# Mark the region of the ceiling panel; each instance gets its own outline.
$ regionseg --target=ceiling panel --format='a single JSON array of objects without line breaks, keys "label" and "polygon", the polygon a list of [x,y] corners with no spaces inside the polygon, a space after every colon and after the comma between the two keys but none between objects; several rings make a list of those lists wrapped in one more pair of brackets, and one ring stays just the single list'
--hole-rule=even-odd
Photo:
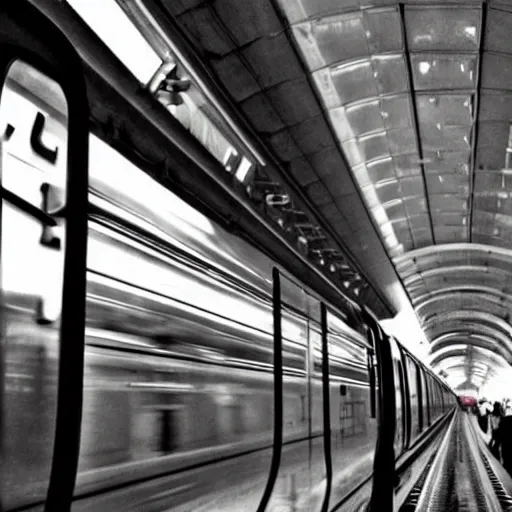
[{"label": "ceiling panel", "polygon": [[456,152],[449,148],[433,153],[426,153],[424,160],[424,169],[427,174],[432,171],[437,172],[447,172],[469,176],[469,170],[471,154],[469,150]]},{"label": "ceiling panel", "polygon": [[306,155],[311,153],[315,153],[324,149],[335,147],[334,139],[327,131],[327,126],[325,118],[322,115],[314,118],[311,118],[289,128],[291,136],[292,136],[296,144],[301,148],[301,152]]},{"label": "ceiling panel", "polygon": [[455,212],[451,213],[447,213],[443,212],[442,214],[437,213],[432,215],[432,219],[435,226],[441,226],[441,225],[462,227],[467,225],[468,216],[462,213],[457,213]]},{"label": "ceiling panel", "polygon": [[440,127],[457,125],[468,126],[472,124],[472,96],[465,94],[419,94],[416,98],[416,103],[418,111],[418,115],[420,123],[436,125],[440,125]]},{"label": "ceiling panel", "polygon": [[477,55],[465,54],[450,54],[423,52],[419,54],[411,54],[412,68],[414,83],[415,88],[419,91],[444,89],[448,90],[467,89],[474,89],[475,85],[477,66]]},{"label": "ceiling panel", "polygon": [[252,69],[258,82],[262,87],[267,88],[289,80],[299,79],[302,75],[302,69],[298,59],[293,50],[286,43],[286,36],[283,32],[271,36],[258,39],[253,43],[246,47],[242,52],[242,56],[252,64]]},{"label": "ceiling panel", "polygon": [[512,91],[509,92],[505,91],[501,91],[483,90],[480,97],[479,116],[479,121],[510,121],[512,118]]},{"label": "ceiling panel", "polygon": [[401,189],[400,184],[398,180],[391,180],[386,182],[378,184],[375,188],[376,191],[381,204],[389,203],[401,197]]},{"label": "ceiling panel", "polygon": [[502,89],[507,90],[512,88],[512,55],[500,54],[485,52],[482,61],[482,72],[481,85],[482,89]]},{"label": "ceiling panel", "polygon": [[387,215],[390,220],[393,221],[393,219],[400,219],[404,220],[406,216],[406,212],[405,207],[403,200],[399,199],[395,199],[390,202],[383,204]]},{"label": "ceiling panel", "polygon": [[424,198],[424,182],[421,176],[412,176],[410,177],[404,177],[399,180],[401,192],[404,197],[413,197]]},{"label": "ceiling panel", "polygon": [[396,156],[403,154],[409,154],[414,153],[418,150],[416,130],[409,128],[409,129],[389,130],[387,132],[389,151],[391,155]]},{"label": "ceiling panel", "polygon": [[[300,78],[297,80],[284,82],[268,89],[266,93],[275,110],[286,125],[295,125],[307,119],[320,115],[321,111],[309,84],[305,78]],[[296,101],[296,98],[300,98],[300,102]]]},{"label": "ceiling panel", "polygon": [[469,193],[470,186],[468,177],[466,176],[456,174],[436,173],[431,172],[426,177],[427,186],[430,194],[456,194],[462,196],[467,196]]},{"label": "ceiling panel", "polygon": [[[274,34],[280,30],[280,23],[278,15],[271,5],[265,0],[253,0],[250,2],[242,3],[237,0],[218,0],[215,6],[215,10],[209,9],[213,12],[221,19],[224,24],[229,23],[231,19],[235,18],[238,22],[230,26],[231,38],[235,40],[238,46],[247,44],[261,37],[261,34]],[[176,0],[167,0],[172,4]],[[203,3],[204,7],[208,5]]]},{"label": "ceiling panel", "polygon": [[467,198],[466,197],[453,194],[430,194],[430,207],[432,212],[450,212],[454,211],[457,212],[461,211],[466,212],[468,208]]},{"label": "ceiling panel", "polygon": [[512,28],[512,13],[496,9],[489,9],[487,15],[487,27],[484,45],[485,50],[500,53],[512,53],[510,42],[510,35]]},{"label": "ceiling panel", "polygon": [[422,222],[427,224],[429,224],[428,217],[429,216],[423,215],[427,213],[426,199],[423,197],[417,197],[413,196],[404,198],[405,207],[411,217],[411,224],[413,221],[413,217],[417,215],[421,215]]},{"label": "ceiling panel", "polygon": [[377,83],[379,93],[383,95],[401,93],[408,90],[408,80],[404,55],[381,55],[373,57],[372,61],[374,72],[374,78]]},{"label": "ceiling panel", "polygon": [[501,199],[508,199],[512,190],[512,170],[504,172],[497,171],[490,171],[486,172],[480,171],[475,174],[475,191],[480,191],[488,193],[495,190],[497,192],[496,196]]},{"label": "ceiling panel", "polygon": [[[361,12],[356,12],[345,15],[340,15],[321,18],[292,26],[293,33],[302,50],[304,58],[312,72],[335,63],[368,55],[368,48],[366,42],[366,30],[363,24],[363,16]],[[339,40],[343,39],[344,43],[340,49]]]},{"label": "ceiling panel", "polygon": [[367,162],[375,159],[379,159],[390,155],[390,149],[388,137],[386,132],[381,132],[373,134],[367,135],[358,138],[356,142],[356,149],[359,156],[360,162]]},{"label": "ceiling panel", "polygon": [[367,30],[368,44],[369,51],[373,54],[399,51],[403,51],[403,41],[400,18],[397,7],[392,8],[367,10],[363,11],[366,30]]},{"label": "ceiling panel", "polygon": [[457,242],[466,241],[468,238],[468,230],[467,226],[438,225],[434,224],[434,231],[435,235],[436,243],[440,244]]},{"label": "ceiling panel", "polygon": [[357,101],[377,97],[379,94],[377,84],[374,80],[372,62],[367,59],[340,65],[334,68],[325,68],[313,73],[312,76],[315,81],[317,87],[325,102],[327,108],[340,106]]},{"label": "ceiling panel", "polygon": [[368,101],[363,102],[350,106],[332,110],[332,115],[340,114],[336,118],[336,126],[345,127],[345,131],[341,131],[339,139],[343,141],[355,138],[363,135],[381,131],[385,129],[384,120],[379,99],[375,98]]},{"label": "ceiling panel", "polygon": [[426,124],[420,120],[420,127],[423,146],[427,152],[432,152],[441,151],[448,147],[453,150],[460,151],[469,150],[470,146],[471,126],[443,126],[439,124]]},{"label": "ceiling panel", "polygon": [[481,11],[480,9],[457,9],[441,6],[440,7],[418,8],[407,8],[405,12],[405,18],[410,51],[425,50],[433,51],[449,49],[453,51],[478,51]]},{"label": "ceiling panel", "polygon": [[[279,2],[284,12],[290,23],[294,23],[302,21],[306,19],[327,16],[333,13],[339,12],[340,5],[338,0],[327,0],[323,1],[313,0],[301,0],[297,1],[291,1]],[[345,0],[343,6],[347,11],[351,11],[360,8],[360,0]]]}]

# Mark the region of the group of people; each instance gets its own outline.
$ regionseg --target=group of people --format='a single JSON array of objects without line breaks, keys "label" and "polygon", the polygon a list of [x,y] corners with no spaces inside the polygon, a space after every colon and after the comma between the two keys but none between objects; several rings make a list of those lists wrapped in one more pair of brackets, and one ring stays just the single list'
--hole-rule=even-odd
[{"label": "group of people", "polygon": [[477,414],[479,427],[486,433],[491,435],[491,439],[489,445],[491,451],[497,459],[501,461],[505,469],[512,475],[512,435],[512,400],[506,399],[501,402],[496,401],[492,404],[484,398],[479,400],[475,413]]}]

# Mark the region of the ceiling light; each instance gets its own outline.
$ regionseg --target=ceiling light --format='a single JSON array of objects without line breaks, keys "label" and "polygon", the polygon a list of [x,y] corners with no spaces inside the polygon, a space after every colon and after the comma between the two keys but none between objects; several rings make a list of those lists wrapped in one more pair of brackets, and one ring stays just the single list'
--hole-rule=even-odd
[{"label": "ceiling light", "polygon": [[426,61],[423,61],[419,63],[419,69],[420,73],[424,75],[428,73],[431,67],[431,65],[430,63]]},{"label": "ceiling light", "polygon": [[464,28],[464,32],[469,36],[472,37],[476,37],[476,27],[474,26],[468,26]]},{"label": "ceiling light", "polygon": [[147,84],[162,62],[160,58],[122,10],[114,0],[104,0],[100,3],[89,0],[67,0],[67,2],[116,56],[132,73],[141,83]]},{"label": "ceiling light", "polygon": [[255,165],[248,160],[244,155],[240,164],[235,174],[235,176],[240,182],[244,183],[248,183],[252,177],[254,173],[255,169]]},{"label": "ceiling light", "polygon": [[269,206],[285,206],[290,203],[290,197],[286,194],[267,194],[265,198],[266,204]]}]

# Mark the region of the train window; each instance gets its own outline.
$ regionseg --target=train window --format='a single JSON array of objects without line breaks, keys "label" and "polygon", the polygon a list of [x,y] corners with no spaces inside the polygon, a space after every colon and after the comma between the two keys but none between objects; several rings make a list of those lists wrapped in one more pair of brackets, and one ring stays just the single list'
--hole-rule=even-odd
[{"label": "train window", "polygon": [[283,304],[300,312],[306,314],[308,313],[308,305],[307,298],[306,294],[303,289],[290,279],[284,276],[281,280],[281,292],[282,300]]},{"label": "train window", "polygon": [[[400,387],[401,401],[400,427],[397,426],[396,428],[401,430],[403,443],[401,450],[405,450],[407,448],[409,428],[407,421],[407,405],[406,382],[406,377],[402,359],[398,359],[396,362],[396,367],[398,374],[399,378],[398,382]],[[397,425],[399,420],[397,413]]]},{"label": "train window", "polygon": [[435,379],[433,380],[434,384],[436,397],[437,413],[437,417],[440,417],[442,414],[442,404],[439,383]]},{"label": "train window", "polygon": [[437,397],[435,392],[435,388],[432,377],[429,373],[427,376],[427,382],[429,393],[430,404],[431,420],[433,424],[437,418]]},{"label": "train window", "polygon": [[403,452],[406,439],[406,420],[405,397],[405,390],[404,375],[401,362],[401,353],[399,347],[394,339],[390,338],[389,340],[392,353],[393,361],[394,382],[395,390],[396,416],[395,429],[395,437],[394,444],[395,458],[398,458]]},{"label": "train window", "polygon": [[435,379],[431,376],[430,379],[430,386],[433,399],[433,406],[434,415],[433,417],[435,422],[439,417],[440,413],[439,404],[439,397],[437,383]]},{"label": "train window", "polygon": [[426,419],[425,418],[426,412],[423,405],[424,401],[424,396],[423,398],[424,390],[422,385],[421,368],[416,362],[414,363],[416,370],[416,383],[418,392],[419,414],[419,432],[422,432],[425,427],[426,423]]},{"label": "train window", "polygon": [[3,462],[9,470],[3,473],[2,492],[6,509],[23,504],[29,495],[31,500],[44,500],[51,468],[56,421],[59,357],[59,320],[61,309],[64,262],[63,247],[65,243],[64,220],[51,214],[61,206],[58,199],[65,196],[67,149],[67,101],[59,84],[25,62],[17,60],[10,66],[1,95],[0,122],[3,132],[0,148],[0,165],[3,190],[1,229],[1,274],[4,330],[3,345],[3,403],[4,443]]},{"label": "train window", "polygon": [[429,391],[427,385],[427,376],[424,370],[420,369],[422,396],[423,423],[424,426],[430,426],[431,422],[430,401]]},{"label": "train window", "polygon": [[441,417],[444,413],[444,403],[442,391],[442,386],[437,382],[438,395],[439,399],[439,414]]},{"label": "train window", "polygon": [[406,356],[406,360],[408,380],[411,412],[411,427],[410,442],[413,442],[420,432],[419,405],[419,400],[417,384],[417,369],[413,360],[408,356]]}]

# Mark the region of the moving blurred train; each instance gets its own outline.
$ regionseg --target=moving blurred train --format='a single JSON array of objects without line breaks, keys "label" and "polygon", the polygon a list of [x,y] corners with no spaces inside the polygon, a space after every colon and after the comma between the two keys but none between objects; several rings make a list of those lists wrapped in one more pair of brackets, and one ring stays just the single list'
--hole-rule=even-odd
[{"label": "moving blurred train", "polygon": [[469,395],[459,395],[458,399],[460,404],[462,408],[466,410],[470,410],[475,407],[476,407],[478,402],[477,401],[476,397]]},{"label": "moving blurred train", "polygon": [[[2,199],[1,226],[2,340],[0,347],[1,389],[1,510],[65,510],[88,511],[252,511],[397,510],[402,507],[433,456],[458,401],[446,384],[381,329],[371,313],[340,295],[336,304],[327,301],[258,249],[198,212],[95,134],[89,134],[89,167],[87,280],[84,340],[63,338],[67,300],[61,298],[71,284],[66,273],[69,227],[69,166],[73,109],[58,81],[35,69],[39,61],[9,60],[0,105]],[[84,355],[80,437],[78,469],[57,450],[67,433],[58,424],[73,413],[58,404],[66,397],[66,352],[73,343]],[[59,464],[69,463],[72,497],[55,502],[59,481],[65,487]],[[7,10],[0,18],[4,30],[16,16]],[[23,27],[31,29],[29,4]],[[23,31],[11,30],[12,37],[22,38]]]}]

